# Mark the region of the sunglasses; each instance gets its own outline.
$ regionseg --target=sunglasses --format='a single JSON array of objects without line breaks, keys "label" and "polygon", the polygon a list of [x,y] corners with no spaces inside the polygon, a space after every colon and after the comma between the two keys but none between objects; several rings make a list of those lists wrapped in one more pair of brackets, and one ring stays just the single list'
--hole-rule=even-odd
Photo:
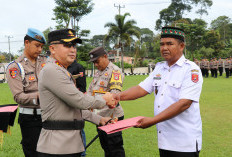
[{"label": "sunglasses", "polygon": [[77,43],[67,42],[53,42],[55,43],[51,43],[50,45],[57,44],[63,44],[63,46],[69,48],[73,47],[76,48]]}]

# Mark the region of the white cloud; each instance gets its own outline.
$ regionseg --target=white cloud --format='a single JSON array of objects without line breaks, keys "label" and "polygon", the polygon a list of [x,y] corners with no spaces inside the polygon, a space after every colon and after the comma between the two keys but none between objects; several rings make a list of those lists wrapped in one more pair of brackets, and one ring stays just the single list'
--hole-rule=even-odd
[{"label": "white cloud", "polygon": [[[6,35],[11,35],[15,37],[10,40],[14,41],[18,41],[22,40],[27,31],[28,27],[33,27],[38,29],[42,31],[49,27],[53,27],[57,24],[50,18],[54,17],[53,12],[55,5],[54,0],[0,0],[0,23],[1,21],[0,30],[0,51],[4,51],[8,52],[8,47]],[[149,28],[154,31],[156,21],[159,17],[159,13],[162,9],[166,8],[171,0],[143,0],[93,0],[95,4],[94,9],[91,13],[85,16],[81,19],[80,24],[81,29],[87,29],[91,30],[91,36],[98,34],[103,34],[107,33],[108,28],[104,28],[104,25],[108,22],[114,22],[114,16],[118,13],[118,9],[113,5],[125,5],[125,8],[121,8],[121,14],[125,14],[123,13],[128,12],[132,15],[127,19],[134,19],[139,27],[145,27]],[[208,8],[209,15],[201,17],[209,23],[213,20],[220,16],[225,15],[232,18],[232,0],[213,0],[214,2],[213,6],[209,10]],[[14,42],[11,44],[12,52],[16,53],[23,45],[23,42]],[[197,18],[198,16],[194,14],[189,14],[185,16],[193,18]]]}]

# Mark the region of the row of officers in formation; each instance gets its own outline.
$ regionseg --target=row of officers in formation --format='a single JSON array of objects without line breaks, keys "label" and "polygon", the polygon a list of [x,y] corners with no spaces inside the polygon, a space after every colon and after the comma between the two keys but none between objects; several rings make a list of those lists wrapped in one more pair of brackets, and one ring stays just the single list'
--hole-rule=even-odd
[{"label": "row of officers in formation", "polygon": [[222,58],[220,57],[217,61],[217,58],[211,58],[210,62],[208,59],[201,59],[201,61],[194,59],[194,61],[200,68],[202,72],[203,77],[206,77],[206,79],[209,75],[209,70],[211,74],[211,77],[217,78],[219,71],[219,74],[221,77],[225,68],[226,78],[229,78],[232,74],[232,56],[226,58]]}]

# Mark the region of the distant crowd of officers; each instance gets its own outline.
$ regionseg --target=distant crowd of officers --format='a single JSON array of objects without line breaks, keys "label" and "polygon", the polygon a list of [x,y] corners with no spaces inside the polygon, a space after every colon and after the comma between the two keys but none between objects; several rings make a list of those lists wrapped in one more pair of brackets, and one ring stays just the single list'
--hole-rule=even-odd
[{"label": "distant crowd of officers", "polygon": [[201,59],[201,61],[194,59],[194,61],[200,68],[202,72],[203,77],[209,77],[209,70],[211,74],[211,77],[217,78],[219,71],[219,74],[221,77],[225,68],[226,76],[226,78],[230,78],[228,77],[232,75],[232,56],[223,59],[220,57],[217,61],[217,58],[211,58],[210,62],[208,59]]}]

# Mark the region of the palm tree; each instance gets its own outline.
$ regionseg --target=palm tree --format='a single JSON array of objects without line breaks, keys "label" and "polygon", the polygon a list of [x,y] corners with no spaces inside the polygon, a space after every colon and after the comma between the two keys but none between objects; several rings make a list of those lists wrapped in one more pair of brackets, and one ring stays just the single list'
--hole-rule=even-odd
[{"label": "palm tree", "polygon": [[140,37],[140,33],[136,28],[135,26],[136,22],[135,20],[131,20],[125,21],[125,18],[131,14],[127,13],[123,14],[125,15],[116,15],[115,18],[115,23],[111,22],[105,24],[105,27],[109,27],[109,29],[108,33],[105,38],[105,41],[109,41],[111,39],[118,39],[119,37],[119,41],[116,45],[115,43],[115,47],[121,48],[121,62],[122,72],[124,73],[123,55],[123,48],[124,46],[128,46],[131,44],[133,35],[139,39]]}]

